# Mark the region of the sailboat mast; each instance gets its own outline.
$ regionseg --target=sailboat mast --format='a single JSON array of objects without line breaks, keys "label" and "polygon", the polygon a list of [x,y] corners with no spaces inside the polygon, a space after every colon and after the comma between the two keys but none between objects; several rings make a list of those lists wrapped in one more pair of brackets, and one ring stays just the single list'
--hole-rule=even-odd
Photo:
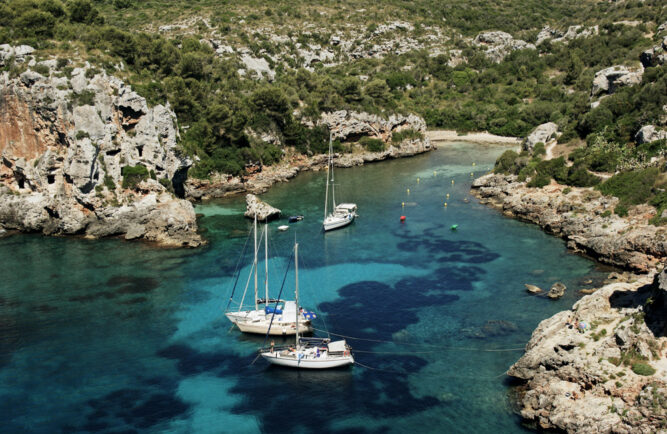
[{"label": "sailboat mast", "polygon": [[329,183],[329,172],[331,164],[331,147],[332,133],[330,132],[329,148],[329,152],[326,173],[326,181],[325,198],[324,215],[325,220],[327,216],[328,195]]},{"label": "sailboat mast", "polygon": [[329,149],[330,157],[330,171],[331,175],[332,197],[332,201],[334,211],[336,209],[335,192],[334,166],[333,153],[332,148],[332,144],[331,135],[330,137]]},{"label": "sailboat mast", "polygon": [[296,314],[296,334],[295,332],[296,340],[296,348],[298,348],[299,342],[299,317],[300,313],[299,302],[299,290],[298,267],[298,243],[295,243],[295,292]]},{"label": "sailboat mast", "polygon": [[269,295],[268,290],[269,286],[268,285],[268,225],[269,224],[265,225],[265,235],[264,233],[265,239],[265,302],[268,304]]},{"label": "sailboat mast", "polygon": [[254,227],[254,280],[255,310],[259,309],[258,308],[257,298],[258,294],[258,272],[257,268],[258,264],[258,259],[257,255],[258,251],[257,246],[257,215],[255,212]]}]

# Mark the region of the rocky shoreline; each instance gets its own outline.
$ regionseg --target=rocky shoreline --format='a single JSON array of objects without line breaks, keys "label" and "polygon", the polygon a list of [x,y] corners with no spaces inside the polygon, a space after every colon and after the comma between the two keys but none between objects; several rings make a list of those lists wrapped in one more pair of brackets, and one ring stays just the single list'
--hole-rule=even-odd
[{"label": "rocky shoreline", "polygon": [[647,222],[656,212],[651,206],[639,207],[633,214],[626,218],[616,216],[612,211],[618,202],[617,198],[605,196],[590,188],[565,187],[557,184],[552,184],[540,189],[526,187],[526,182],[518,182],[515,175],[489,174],[474,180],[471,191],[481,202],[499,208],[505,215],[537,224],[547,232],[564,238],[569,248],[589,256],[603,263],[643,273],[653,270],[667,259],[667,232],[664,228],[651,225]]},{"label": "rocky shoreline", "polygon": [[[389,159],[407,157],[437,149],[426,134],[426,127],[423,119],[413,116],[392,116],[387,121],[376,116],[352,112],[340,111],[324,115],[322,120],[331,130],[335,138],[344,141],[362,135],[370,134],[388,143],[386,150],[379,152],[369,152],[358,146],[354,146],[352,153],[338,153],[334,155],[334,167],[346,168]],[[287,156],[278,164],[262,167],[260,171],[245,177],[215,174],[208,180],[190,178],[185,183],[186,198],[197,201],[248,193],[259,194],[266,192],[276,182],[285,182],[294,177],[301,171],[326,169],[328,155],[324,154],[309,156],[293,153]],[[391,134],[408,128],[425,136],[421,138],[406,139],[398,143],[391,143]]]},{"label": "rocky shoreline", "polygon": [[521,416],[541,429],[555,429],[575,433],[655,433],[667,429],[667,285],[667,273],[663,272],[659,275],[642,275],[627,283],[611,283],[584,297],[573,306],[572,310],[562,311],[540,323],[526,346],[526,353],[509,369],[508,374],[520,381],[518,400]]},{"label": "rocky shoreline", "polygon": [[619,199],[604,196],[590,188],[565,187],[554,183],[541,189],[529,188],[514,175],[487,174],[473,182],[472,192],[481,202],[500,209],[505,215],[539,225],[543,230],[566,239],[568,247],[604,263],[640,273],[624,282],[611,283],[582,298],[570,310],[560,312],[539,324],[526,347],[526,353],[509,369],[508,374],[522,384],[517,387],[519,411],[522,417],[540,429],[551,429],[582,433],[644,433],[663,432],[667,427],[667,272],[658,273],[664,266],[667,250],[664,229],[647,223],[656,211],[650,207],[637,207],[629,217],[622,218],[611,213]]}]

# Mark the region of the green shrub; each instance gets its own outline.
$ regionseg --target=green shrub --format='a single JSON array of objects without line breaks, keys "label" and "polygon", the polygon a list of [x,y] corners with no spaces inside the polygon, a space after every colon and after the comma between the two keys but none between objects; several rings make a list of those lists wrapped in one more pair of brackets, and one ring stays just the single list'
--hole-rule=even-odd
[{"label": "green shrub", "polygon": [[71,97],[73,103],[77,106],[90,105],[94,105],[94,99],[95,95],[94,91],[90,90],[84,90],[79,93],[72,93]]},{"label": "green shrub", "polygon": [[43,64],[38,64],[33,67],[33,70],[41,75],[48,76],[50,71],[49,67]]},{"label": "green shrub", "polygon": [[629,209],[627,205],[627,204],[620,202],[614,209],[614,213],[619,216],[621,217],[625,217],[628,215]]},{"label": "green shrub", "polygon": [[121,172],[123,178],[122,187],[126,189],[132,189],[136,188],[137,184],[149,177],[149,173],[146,167],[141,164],[134,166],[126,166],[122,167]]},{"label": "green shrub", "polygon": [[601,215],[601,217],[605,218],[611,216],[611,211],[609,210],[605,210]]},{"label": "green shrub", "polygon": [[105,187],[110,191],[114,191],[116,188],[116,186],[112,177],[107,174],[108,175],[105,175],[103,182]]},{"label": "green shrub", "polygon": [[399,144],[405,140],[423,139],[424,137],[423,133],[413,129],[403,129],[405,130],[397,131],[393,132],[392,135],[391,140],[393,144]]},{"label": "green shrub", "polygon": [[654,167],[645,169],[618,173],[599,185],[598,189],[604,194],[618,197],[625,205],[632,205],[645,203],[653,196],[652,188],[659,174],[659,169]]},{"label": "green shrub", "polygon": [[585,167],[572,165],[568,170],[568,175],[565,183],[572,186],[581,187],[589,187],[594,186],[600,183],[601,179],[598,177],[590,173]]},{"label": "green shrub", "polygon": [[533,151],[533,155],[534,157],[538,156],[542,156],[546,155],[545,143],[539,142],[534,145]]},{"label": "green shrub", "polygon": [[494,173],[511,174],[516,174],[520,170],[516,164],[516,161],[519,156],[519,154],[511,150],[506,151],[496,160],[494,168]]},{"label": "green shrub", "polygon": [[363,137],[359,140],[359,144],[360,144],[369,151],[374,152],[379,152],[384,151],[385,147],[384,142],[380,139],[372,138],[367,136]]},{"label": "green shrub", "polygon": [[89,134],[85,131],[81,130],[78,130],[75,137],[76,137],[77,140],[81,140],[85,138],[89,138]]},{"label": "green shrub", "polygon": [[650,376],[654,374],[655,374],[656,370],[652,367],[649,365],[645,363],[638,362],[632,364],[632,370],[635,374],[643,376]]},{"label": "green shrub", "polygon": [[532,187],[541,188],[547,185],[551,182],[551,176],[545,173],[540,173],[538,172],[527,184],[528,187]]},{"label": "green shrub", "polygon": [[565,195],[569,194],[572,190],[570,187],[567,187],[563,189],[562,193]]}]

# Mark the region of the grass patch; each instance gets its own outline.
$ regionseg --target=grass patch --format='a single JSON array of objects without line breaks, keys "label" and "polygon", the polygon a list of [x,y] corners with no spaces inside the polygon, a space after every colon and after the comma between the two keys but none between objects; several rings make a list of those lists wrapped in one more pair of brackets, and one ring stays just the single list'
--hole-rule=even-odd
[{"label": "grass patch", "polygon": [[122,167],[121,171],[122,177],[123,175],[122,187],[128,189],[132,189],[136,188],[137,184],[144,180],[148,179],[149,173],[146,167],[141,164],[134,166],[126,166]]}]

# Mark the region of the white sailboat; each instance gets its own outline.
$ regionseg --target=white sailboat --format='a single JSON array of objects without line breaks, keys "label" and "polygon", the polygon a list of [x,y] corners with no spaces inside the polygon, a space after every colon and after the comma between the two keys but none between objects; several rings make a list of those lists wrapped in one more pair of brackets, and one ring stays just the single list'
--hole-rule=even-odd
[{"label": "white sailboat", "polygon": [[[340,367],[350,365],[354,363],[354,359],[351,353],[350,349],[345,340],[341,340],[332,342],[330,339],[316,338],[304,338],[300,336],[300,327],[298,322],[296,322],[297,326],[295,336],[295,345],[286,347],[276,347],[262,348],[259,352],[263,358],[272,364],[288,367],[303,369],[324,369]],[[295,289],[295,299],[298,305],[299,290],[298,277],[298,244],[295,244],[295,274],[296,278]]]},{"label": "white sailboat", "polygon": [[[265,226],[264,234],[265,258],[265,298],[258,298],[258,257],[257,234],[257,220],[255,217],[254,226],[254,259],[251,274],[248,278],[242,299],[237,311],[228,311],[224,315],[243,332],[248,333],[280,335],[294,335],[299,327],[305,334],[313,331],[310,319],[315,315],[311,312],[305,311],[299,307],[296,301],[288,301],[269,298],[268,265],[268,225]],[[243,309],[243,305],[250,281],[250,279],[254,274],[254,309]]]},{"label": "white sailboat", "polygon": [[[330,132],[329,149],[329,153],[327,171],[327,178],[325,194],[324,216],[323,227],[324,231],[327,231],[343,227],[352,223],[356,216],[357,205],[353,203],[348,203],[336,204],[335,195],[334,172],[332,145],[332,135]],[[333,207],[333,211],[328,214],[328,197],[330,180],[331,182],[331,192]]]}]

